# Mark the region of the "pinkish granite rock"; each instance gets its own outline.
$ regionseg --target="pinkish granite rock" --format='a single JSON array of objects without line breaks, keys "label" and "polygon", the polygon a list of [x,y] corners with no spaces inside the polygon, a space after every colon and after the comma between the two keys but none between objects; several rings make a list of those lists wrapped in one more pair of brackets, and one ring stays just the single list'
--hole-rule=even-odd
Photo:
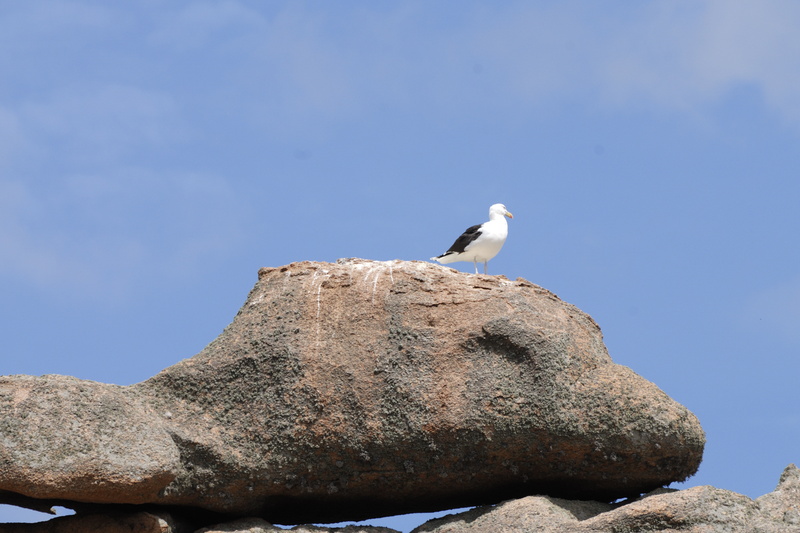
[{"label": "pinkish granite rock", "polygon": [[258,282],[232,323],[202,352],[135,386],[119,387],[58,376],[11,376],[0,380],[0,490],[32,498],[94,503],[177,505],[242,516],[255,515],[277,523],[336,521],[488,503],[534,494],[606,500],[633,496],[694,474],[702,457],[705,436],[695,416],[648,381],[610,360],[599,328],[589,316],[527,280],[468,274],[423,262],[344,260],[335,264],[304,262],[260,271]]}]

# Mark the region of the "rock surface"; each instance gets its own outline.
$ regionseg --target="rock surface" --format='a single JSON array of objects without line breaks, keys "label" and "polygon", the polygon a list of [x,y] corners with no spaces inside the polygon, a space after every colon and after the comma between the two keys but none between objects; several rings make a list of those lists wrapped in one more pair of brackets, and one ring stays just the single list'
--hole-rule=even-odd
[{"label": "rock surface", "polygon": [[679,491],[660,489],[638,501],[617,507],[599,502],[572,501],[543,496],[533,496],[506,502],[494,507],[482,507],[463,513],[431,521],[415,529],[413,533],[479,533],[499,531],[506,533],[574,533],[641,532],[645,531],[703,533],[800,533],[800,470],[793,464],[785,470],[775,491],[754,500],[737,493],[708,486],[701,486]]},{"label": "rock surface", "polygon": [[0,533],[181,533],[190,531],[176,523],[168,514],[157,514],[142,511],[138,512],[98,514],[83,516],[71,516],[56,518],[46,522],[29,524],[0,524]]},{"label": "rock surface", "polygon": [[[664,533],[800,533],[800,469],[790,464],[784,471],[775,491],[754,500],[740,494],[708,486],[695,487],[681,491],[659,489],[632,503],[615,505],[593,501],[564,500],[547,496],[531,496],[493,506],[480,507],[466,512],[430,521],[414,529],[413,533],[530,533],[630,533],[658,531]],[[156,516],[149,513],[139,513],[58,518],[43,524],[0,525],[0,533],[114,533],[118,531],[130,533],[277,533],[287,531],[258,518],[245,518],[196,529],[189,522],[166,515]],[[399,533],[394,529],[372,526],[348,526],[340,529],[305,525],[292,528],[292,533]]]},{"label": "rock surface", "polygon": [[[98,503],[147,503],[155,500],[162,489],[173,480],[180,457],[162,417],[148,406],[144,399],[126,388],[57,375],[0,377],[0,489],[36,498],[59,498]],[[124,501],[120,501],[120,494],[125,494]]]},{"label": "rock surface", "polygon": [[[267,522],[261,519],[243,519],[234,522],[216,525],[198,530],[196,533],[281,533],[286,531]],[[370,526],[356,526],[352,525],[340,528],[332,528],[316,526],[302,525],[291,528],[291,533],[398,533],[396,530],[384,527]]]},{"label": "rock surface", "polygon": [[701,460],[705,437],[696,418],[651,383],[611,361],[592,318],[533,283],[496,276],[471,275],[423,262],[344,260],[335,264],[304,262],[260,271],[258,282],[232,323],[202,352],[135,386],[119,387],[58,376],[0,378],[0,490],[38,499],[83,502],[187,506],[240,516],[260,516],[277,523],[327,522],[482,504],[538,493],[561,497],[610,500],[642,493],[694,474]]}]

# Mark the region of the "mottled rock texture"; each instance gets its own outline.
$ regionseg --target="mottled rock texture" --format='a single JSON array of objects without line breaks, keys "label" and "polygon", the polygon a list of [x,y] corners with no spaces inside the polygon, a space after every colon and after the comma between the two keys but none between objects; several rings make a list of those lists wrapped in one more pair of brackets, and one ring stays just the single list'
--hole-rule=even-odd
[{"label": "mottled rock texture", "polygon": [[[216,525],[200,529],[195,533],[282,533],[286,531],[263,520],[257,519],[243,519],[233,522]],[[397,531],[389,528],[373,526],[358,526],[352,525],[339,528],[331,528],[318,526],[302,525],[291,528],[291,533],[397,533]]]},{"label": "mottled rock texture", "polygon": [[[785,470],[775,491],[754,500],[740,494],[708,486],[695,487],[681,491],[659,489],[631,503],[614,505],[595,501],[566,500],[547,496],[531,496],[429,521],[415,529],[413,533],[633,533],[641,532],[684,533],[800,533],[800,469],[790,464]],[[0,525],[0,533],[156,533],[279,533],[284,530],[260,518],[242,518],[197,529],[186,516],[177,519],[168,515],[155,516],[145,512],[132,512],[128,514],[95,515],[58,518],[43,524]],[[290,529],[295,533],[399,533],[394,529],[372,526],[351,526],[332,528],[305,525]]]},{"label": "mottled rock texture", "polygon": [[[147,503],[157,499],[160,491],[174,479],[180,463],[178,451],[161,415],[149,407],[145,399],[128,388],[55,375],[40,376],[0,376],[0,489],[36,498],[65,499],[101,503]],[[124,493],[124,502],[119,498]]]},{"label": "mottled rock texture", "polygon": [[85,516],[71,516],[56,518],[46,522],[30,524],[0,524],[0,533],[186,533],[190,531],[179,525],[167,514],[155,514],[143,511],[135,512],[96,514]]},{"label": "mottled rock texture", "polygon": [[775,491],[754,500],[737,493],[708,486],[701,486],[679,491],[659,489],[639,500],[625,505],[615,506],[603,503],[566,500],[543,496],[532,496],[507,502],[491,507],[480,507],[467,512],[431,521],[415,529],[413,533],[483,533],[487,532],[526,533],[533,531],[540,533],[629,533],[658,531],[664,533],[800,533],[800,470],[793,464],[785,470]]},{"label": "mottled rock texture", "polygon": [[84,502],[177,505],[242,516],[260,516],[277,523],[325,522],[490,503],[531,494],[605,500],[636,495],[694,474],[701,460],[705,437],[696,418],[651,383],[610,360],[597,325],[589,316],[527,280],[468,274],[423,262],[344,260],[335,264],[307,262],[260,270],[258,282],[232,323],[202,352],[135,386],[117,387],[57,376],[1,378],[0,392],[0,489],[30,497]]}]

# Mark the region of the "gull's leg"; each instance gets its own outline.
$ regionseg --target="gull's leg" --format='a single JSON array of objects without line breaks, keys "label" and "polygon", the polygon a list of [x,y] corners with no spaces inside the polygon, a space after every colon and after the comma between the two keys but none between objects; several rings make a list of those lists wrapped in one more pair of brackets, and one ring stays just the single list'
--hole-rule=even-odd
[{"label": "gull's leg", "polygon": [[475,274],[478,274],[477,260],[475,258],[473,261],[475,269]]},{"label": "gull's leg", "polygon": [[488,276],[488,261],[485,261],[484,264],[484,274],[487,274]]}]

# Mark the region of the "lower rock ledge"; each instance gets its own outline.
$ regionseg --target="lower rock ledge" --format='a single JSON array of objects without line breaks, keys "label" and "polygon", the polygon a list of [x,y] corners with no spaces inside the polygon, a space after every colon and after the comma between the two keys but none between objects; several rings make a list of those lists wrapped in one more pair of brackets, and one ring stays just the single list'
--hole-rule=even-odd
[{"label": "lower rock ledge", "polygon": [[476,508],[470,511],[430,521],[415,529],[412,533],[473,533],[501,531],[505,533],[520,533],[532,531],[539,533],[605,533],[613,531],[637,532],[652,531],[670,532],[769,533],[800,533],[800,470],[793,463],[785,469],[775,490],[755,500],[734,492],[709,486],[700,486],[684,490],[658,489],[637,500],[620,505],[561,499],[544,496],[533,496],[505,502],[496,506]]},{"label": "lower rock ledge", "polygon": [[[533,496],[507,501],[497,505],[477,507],[469,511],[432,520],[414,529],[412,533],[483,533],[487,532],[520,533],[534,531],[541,533],[604,533],[612,531],[625,531],[633,533],[641,531],[747,533],[755,531],[762,533],[800,533],[800,470],[792,463],[785,469],[775,490],[754,500],[738,493],[709,486],[701,486],[683,490],[658,489],[637,500],[622,504],[560,499],[548,496]],[[261,518],[240,518],[213,525],[198,526],[197,518],[168,512],[133,510],[129,512],[111,512],[104,514],[80,514],[35,524],[0,524],[0,533],[277,533],[286,530],[273,525]],[[290,529],[295,533],[399,533],[395,530],[384,527],[355,525],[339,528],[301,525]]]},{"label": "lower rock ledge", "polygon": [[0,533],[123,533],[183,533],[187,531],[179,526],[169,514],[140,511],[138,512],[83,515],[77,515],[54,518],[46,522],[27,524],[0,524]]}]

